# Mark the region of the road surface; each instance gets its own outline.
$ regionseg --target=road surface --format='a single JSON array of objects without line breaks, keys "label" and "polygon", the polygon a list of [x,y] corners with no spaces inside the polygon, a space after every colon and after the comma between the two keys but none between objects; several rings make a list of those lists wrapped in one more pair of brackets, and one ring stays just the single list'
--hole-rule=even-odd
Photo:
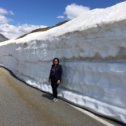
[{"label": "road surface", "polygon": [[100,122],[77,110],[72,107],[65,102],[61,100],[55,103],[51,101],[49,94],[46,94],[40,91],[30,87],[23,83],[19,81],[10,75],[9,72],[2,68],[0,68],[0,126],[104,126],[104,124],[100,123]]}]

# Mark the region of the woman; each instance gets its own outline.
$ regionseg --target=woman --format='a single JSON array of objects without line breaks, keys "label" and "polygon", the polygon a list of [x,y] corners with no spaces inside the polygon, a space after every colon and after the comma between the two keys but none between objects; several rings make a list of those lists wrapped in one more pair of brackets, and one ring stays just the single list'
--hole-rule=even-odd
[{"label": "woman", "polygon": [[50,72],[49,78],[49,82],[51,82],[52,90],[54,99],[53,97],[53,101],[55,102],[57,101],[57,89],[60,83],[61,83],[62,75],[62,66],[58,63],[60,62],[58,58],[54,58],[52,62],[53,62]]}]

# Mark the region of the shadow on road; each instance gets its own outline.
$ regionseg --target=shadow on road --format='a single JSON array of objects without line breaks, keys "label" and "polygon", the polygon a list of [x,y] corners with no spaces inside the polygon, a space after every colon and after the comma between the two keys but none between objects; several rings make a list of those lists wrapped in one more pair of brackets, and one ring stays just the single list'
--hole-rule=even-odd
[{"label": "shadow on road", "polygon": [[50,100],[54,99],[53,98],[53,96],[49,94],[42,94],[42,96]]}]

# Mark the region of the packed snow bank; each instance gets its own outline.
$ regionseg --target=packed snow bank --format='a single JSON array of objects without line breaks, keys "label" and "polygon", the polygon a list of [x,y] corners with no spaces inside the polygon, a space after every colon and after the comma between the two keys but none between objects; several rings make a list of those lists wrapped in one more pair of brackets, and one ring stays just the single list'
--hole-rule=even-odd
[{"label": "packed snow bank", "polygon": [[44,91],[51,92],[51,88],[48,82],[48,77],[51,64],[51,60],[55,57],[59,57],[63,66],[64,71],[62,84],[59,89],[59,95],[64,98],[72,102],[85,108],[85,107],[95,112],[121,121],[126,123],[126,91],[125,93],[126,86],[125,82],[126,74],[126,15],[126,2],[124,2],[109,8],[93,10],[73,20],[68,22],[61,26],[52,29],[45,32],[34,33],[27,36],[23,38],[16,40],[7,41],[0,44],[0,64],[4,65],[11,70],[20,78],[27,82],[27,83]]}]

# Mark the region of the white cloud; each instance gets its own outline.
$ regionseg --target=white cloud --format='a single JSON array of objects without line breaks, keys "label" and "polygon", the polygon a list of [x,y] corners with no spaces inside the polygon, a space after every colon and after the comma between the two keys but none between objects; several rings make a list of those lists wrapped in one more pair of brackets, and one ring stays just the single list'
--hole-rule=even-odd
[{"label": "white cloud", "polygon": [[0,15],[0,24],[8,23],[9,21],[9,19],[3,15]]},{"label": "white cloud", "polygon": [[6,14],[14,15],[14,12],[11,10],[7,10],[3,8],[0,7],[0,15],[8,15]]},{"label": "white cloud", "polygon": [[57,16],[58,19],[64,19],[66,17],[62,16]]},{"label": "white cloud", "polygon": [[7,10],[3,8],[0,8],[0,33],[1,33],[7,37],[11,39],[17,38],[18,37],[24,34],[28,33],[33,30],[41,27],[42,28],[47,26],[40,25],[42,26],[37,25],[25,24],[17,25],[17,26],[9,24],[11,23],[9,22],[13,20],[11,19],[10,19],[6,16],[10,15],[14,15],[14,12],[10,10]]},{"label": "white cloud", "polygon": [[18,25],[18,26],[7,24],[1,24],[0,27],[0,33],[1,33],[7,37],[11,39],[14,39],[20,36],[30,32],[31,31],[35,29],[40,28],[46,27],[46,26],[32,25],[26,24]]},{"label": "white cloud", "polygon": [[72,19],[81,15],[84,13],[86,13],[90,11],[90,8],[85,6],[75,4],[74,2],[73,4],[67,5],[65,9],[65,15],[66,15],[68,19]]},{"label": "white cloud", "polygon": [[0,8],[0,13],[1,15],[8,14],[8,11],[6,9],[2,8]]},{"label": "white cloud", "polygon": [[9,11],[5,9],[0,7],[0,24],[8,23],[12,20],[8,18],[7,15],[14,15],[14,12],[10,10]]},{"label": "white cloud", "polygon": [[65,18],[66,17],[68,19],[72,19],[77,17],[81,15],[90,11],[90,8],[82,5],[78,5],[74,3],[71,4],[66,6],[64,14],[64,16],[59,16],[56,18],[63,18],[61,17]]},{"label": "white cloud", "polygon": [[7,23],[9,22],[9,20],[5,15],[9,14],[8,13],[8,11],[6,9],[0,8],[0,24]]},{"label": "white cloud", "polygon": [[14,15],[15,15],[13,11],[9,11],[9,14]]}]

